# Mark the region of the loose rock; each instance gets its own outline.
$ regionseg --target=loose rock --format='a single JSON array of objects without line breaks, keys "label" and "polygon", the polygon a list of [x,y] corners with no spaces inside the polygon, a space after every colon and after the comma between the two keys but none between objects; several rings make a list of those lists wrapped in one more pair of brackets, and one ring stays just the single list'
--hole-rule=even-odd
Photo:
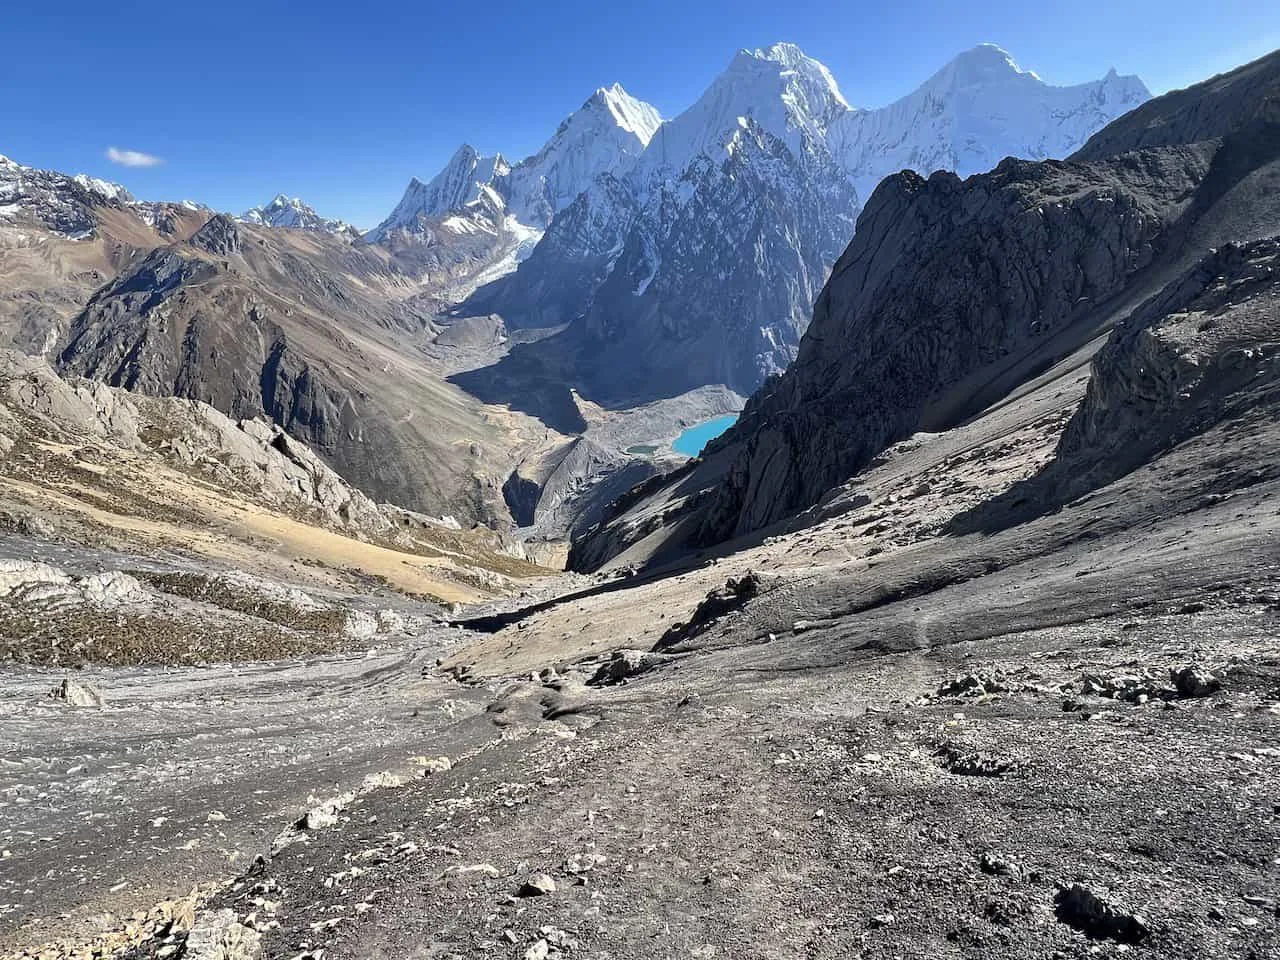
[{"label": "loose rock", "polygon": [[1122,913],[1079,883],[1060,890],[1055,899],[1057,919],[1095,939],[1108,939],[1127,944],[1137,943],[1148,937],[1150,930],[1143,919],[1138,915]]},{"label": "loose rock", "polygon": [[184,956],[190,960],[258,960],[262,955],[261,937],[257,932],[240,923],[233,910],[224,909],[216,911],[205,911],[199,915],[187,938]]},{"label": "loose rock", "polygon": [[100,692],[91,685],[68,679],[64,679],[59,686],[54,688],[50,693],[50,697],[71,706],[89,706],[98,707],[104,705],[104,700]]},{"label": "loose rock", "polygon": [[1195,698],[1209,696],[1221,688],[1221,682],[1213,673],[1193,665],[1171,672],[1171,678],[1180,696],[1187,698]]},{"label": "loose rock", "polygon": [[534,897],[548,895],[555,892],[557,888],[555,881],[548,875],[544,873],[537,873],[529,876],[521,886],[518,892],[519,897]]}]

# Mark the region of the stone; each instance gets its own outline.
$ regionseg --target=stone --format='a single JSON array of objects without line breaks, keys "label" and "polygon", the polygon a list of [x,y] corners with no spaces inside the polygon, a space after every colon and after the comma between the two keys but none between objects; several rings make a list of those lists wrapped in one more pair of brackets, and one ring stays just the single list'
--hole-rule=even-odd
[{"label": "stone", "polygon": [[436,757],[428,757],[422,756],[416,758],[415,762],[422,768],[423,776],[428,776],[449,771],[452,767],[452,763],[448,757],[443,755]]},{"label": "stone", "polygon": [[1171,678],[1180,696],[1187,698],[1207,697],[1221,689],[1221,681],[1213,674],[1197,666],[1191,665],[1171,672]]},{"label": "stone", "polygon": [[953,747],[946,747],[938,752],[943,767],[953,773],[964,776],[998,777],[1017,770],[1017,764],[1011,760],[977,752],[963,752]]},{"label": "stone", "polygon": [[1120,911],[1085,887],[1077,883],[1059,890],[1055,898],[1057,919],[1091,937],[1129,944],[1137,943],[1147,938],[1151,931],[1142,917]]},{"label": "stone", "polygon": [[998,679],[978,674],[967,674],[949,679],[939,686],[937,694],[944,697],[975,697],[1007,691],[1007,686]]},{"label": "stone", "polygon": [[536,897],[548,895],[556,891],[557,886],[553,878],[544,873],[534,873],[529,876],[520,887],[518,893],[519,897]]},{"label": "stone", "polygon": [[591,871],[607,861],[605,856],[592,852],[576,854],[568,859],[565,865],[566,872],[580,875]]},{"label": "stone", "polygon": [[346,807],[354,798],[354,794],[346,793],[330,799],[310,809],[297,823],[298,828],[314,831],[328,828],[338,824],[338,813]]},{"label": "stone", "polygon": [[501,872],[494,865],[487,863],[479,863],[470,865],[454,866],[446,869],[444,876],[474,877],[479,876],[495,879],[501,876]]},{"label": "stone", "polygon": [[1141,704],[1159,695],[1159,689],[1155,682],[1144,676],[1136,674],[1119,674],[1106,677],[1094,675],[1086,676],[1082,685],[1083,693],[1106,698]]},{"label": "stone", "polygon": [[1020,876],[1022,871],[1020,866],[1015,862],[990,851],[985,851],[979,858],[980,869],[985,873],[996,876],[1008,876],[1013,877]]},{"label": "stone", "polygon": [[187,937],[184,957],[190,960],[257,960],[263,956],[260,934],[239,922],[236,913],[228,908],[215,911],[204,911],[198,915]]},{"label": "stone", "polygon": [[600,666],[587,683],[592,686],[613,685],[635,677],[645,672],[661,660],[645,651],[633,649],[621,649],[613,652],[609,660]]},{"label": "stone", "polygon": [[86,707],[100,707],[104,705],[104,699],[101,693],[92,685],[69,679],[65,679],[49,693],[51,698],[71,706]]}]

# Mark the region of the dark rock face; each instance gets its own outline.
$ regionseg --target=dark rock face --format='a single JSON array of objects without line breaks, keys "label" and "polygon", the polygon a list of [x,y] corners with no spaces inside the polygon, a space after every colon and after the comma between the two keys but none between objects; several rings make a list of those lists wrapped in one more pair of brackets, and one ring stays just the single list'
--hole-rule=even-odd
[{"label": "dark rock face", "polygon": [[[164,248],[154,251],[133,272],[123,275],[94,297],[74,323],[59,358],[60,369],[153,396],[172,395],[206,402],[232,417],[250,419],[264,415],[321,451],[334,451],[353,414],[351,394],[336,388],[291,347],[284,332],[264,304],[234,285],[221,288],[201,307],[188,312],[186,290],[193,284],[217,284],[223,273],[213,263]],[[192,244],[226,253],[239,249],[236,226],[224,217],[216,217],[193,237]]]},{"label": "dark rock face", "polygon": [[194,246],[218,256],[230,256],[241,252],[241,237],[235,221],[226,215],[219,214],[213,217],[191,237],[190,243]]},{"label": "dark rock face", "polygon": [[1209,167],[1211,151],[1182,148],[1169,154],[1139,155],[1098,167],[1051,162],[1006,161],[994,173],[964,181],[945,173],[925,180],[907,171],[882,183],[859,220],[859,230],[818,301],[813,322],[791,370],[753,396],[737,427],[718,444],[745,443],[705,523],[702,536],[710,542],[759,528],[811,504],[893,442],[927,426],[932,407],[944,423],[977,411],[980,395],[964,383],[975,371],[1013,369],[1092,313],[1154,259],[1157,239]]},{"label": "dark rock face", "polygon": [[[1067,426],[1054,457],[1042,472],[952,523],[954,532],[1000,529],[1054,509],[1115,480],[1168,449],[1229,419],[1243,424],[1276,416],[1280,408],[1280,237],[1229,245],[1214,251],[1168,285],[1117,326],[1093,362],[1092,374],[1084,401]],[[1248,482],[1264,479],[1257,473]]]}]

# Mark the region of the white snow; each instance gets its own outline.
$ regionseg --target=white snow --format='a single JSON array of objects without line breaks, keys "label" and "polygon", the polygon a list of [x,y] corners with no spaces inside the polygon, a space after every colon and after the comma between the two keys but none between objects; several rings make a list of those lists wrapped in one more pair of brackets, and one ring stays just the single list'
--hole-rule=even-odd
[{"label": "white snow", "polygon": [[131,202],[133,198],[126,188],[121,185],[97,178],[90,177],[84,174],[77,174],[71,179],[82,187],[108,200],[118,200],[122,202]]},{"label": "white snow", "polygon": [[344,221],[321,217],[314,209],[299,198],[279,193],[268,204],[250,209],[239,216],[238,220],[262,226],[323,231],[333,233],[344,233],[351,232],[351,228]]},{"label": "white snow", "polygon": [[1102,126],[1151,97],[1139,78],[1118,76],[1114,70],[1101,80],[1069,87],[1048,85],[1033,72],[1021,70],[1009,54],[993,44],[983,44],[959,55],[912,93],[882,109],[849,111],[833,121],[827,139],[829,149],[853,182],[863,203],[884,176],[908,168],[925,175],[942,168],[966,176],[991,169],[1008,155],[1034,160],[1065,157],[1077,149]]},{"label": "white snow", "polygon": [[468,143],[458,149],[443,170],[426,183],[414,177],[389,217],[366,236],[374,242],[384,240],[395,230],[422,231],[424,222],[459,212],[477,200],[487,199],[494,205],[509,212],[523,227],[541,230],[600,175],[626,172],[644,149],[662,121],[656,109],[630,95],[617,83],[598,90],[570,115],[537,153],[512,167],[500,155],[482,156]]}]

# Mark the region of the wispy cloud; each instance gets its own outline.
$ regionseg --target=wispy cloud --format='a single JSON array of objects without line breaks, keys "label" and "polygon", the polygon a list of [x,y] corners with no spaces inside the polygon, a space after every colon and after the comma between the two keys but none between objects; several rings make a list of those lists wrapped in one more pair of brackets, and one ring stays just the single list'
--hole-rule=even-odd
[{"label": "wispy cloud", "polygon": [[113,163],[128,167],[140,168],[153,167],[163,163],[162,158],[144,152],[132,150],[122,150],[110,145],[106,151],[106,158]]}]

